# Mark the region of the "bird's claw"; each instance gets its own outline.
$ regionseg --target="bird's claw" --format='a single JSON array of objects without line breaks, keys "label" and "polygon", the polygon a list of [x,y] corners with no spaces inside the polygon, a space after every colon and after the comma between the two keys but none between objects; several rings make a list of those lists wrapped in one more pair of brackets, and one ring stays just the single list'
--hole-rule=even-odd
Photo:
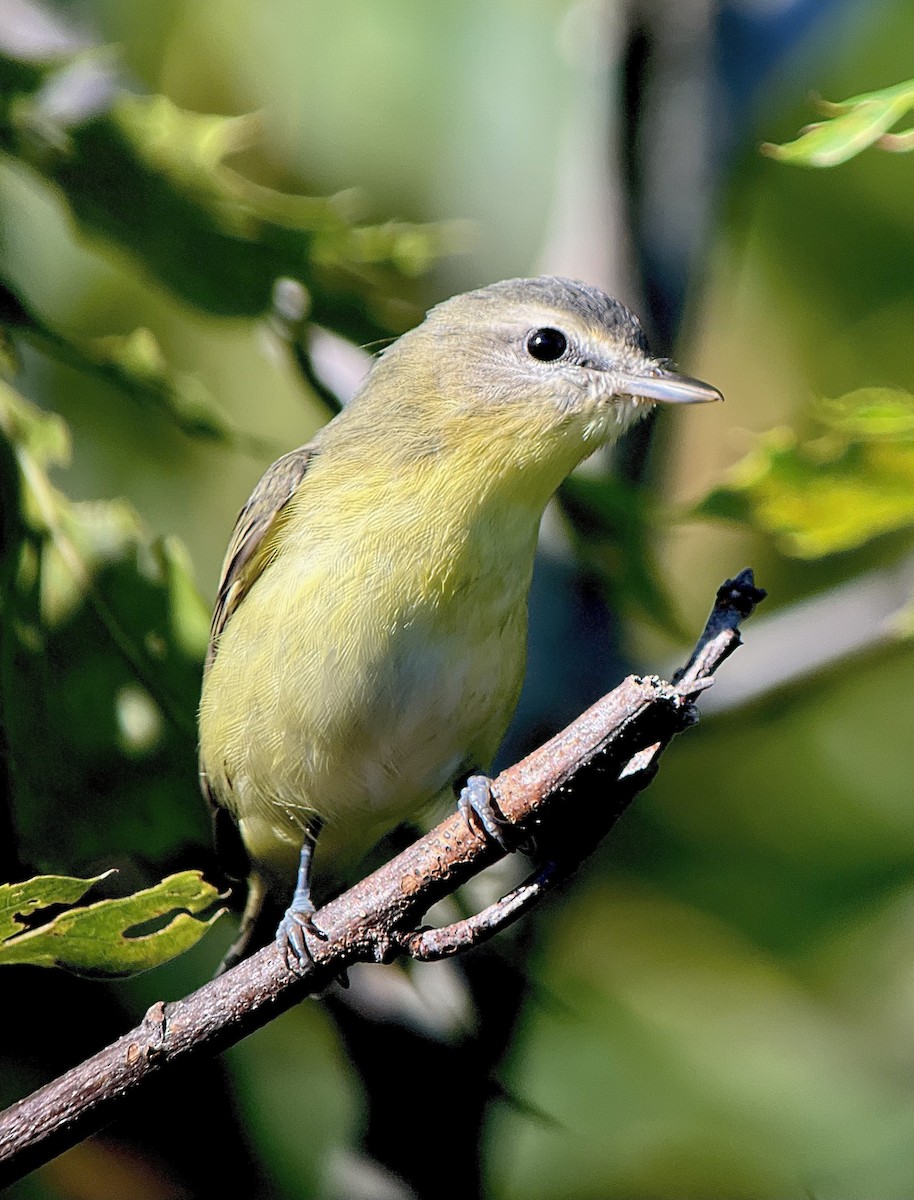
[{"label": "bird's claw", "polygon": [[315,961],[307,942],[306,933],[321,941],[327,941],[329,936],[314,924],[312,917],[315,908],[305,909],[301,907],[291,906],[286,912],[276,932],[276,943],[285,960],[287,967],[311,965]]},{"label": "bird's claw", "polygon": [[464,817],[470,829],[475,833],[480,825],[487,835],[507,854],[518,848],[519,842],[516,829],[505,821],[495,804],[491,781],[485,775],[470,775],[459,793],[457,805],[458,810]]}]

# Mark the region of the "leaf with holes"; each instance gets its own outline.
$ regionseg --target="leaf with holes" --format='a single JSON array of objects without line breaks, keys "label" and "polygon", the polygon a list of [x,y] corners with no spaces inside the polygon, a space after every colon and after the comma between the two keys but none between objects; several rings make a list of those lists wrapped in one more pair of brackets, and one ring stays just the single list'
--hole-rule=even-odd
[{"label": "leaf with holes", "polygon": [[[27,964],[66,969],[83,975],[119,977],[156,967],[193,947],[225,910],[214,907],[222,897],[216,889],[204,881],[200,872],[191,870],[169,876],[156,885],[123,898],[105,899],[83,906],[77,906],[92,887],[112,873],[84,879],[64,876],[39,876],[25,882],[0,886],[0,965]],[[67,906],[44,924],[33,926],[30,919],[43,909]]]}]

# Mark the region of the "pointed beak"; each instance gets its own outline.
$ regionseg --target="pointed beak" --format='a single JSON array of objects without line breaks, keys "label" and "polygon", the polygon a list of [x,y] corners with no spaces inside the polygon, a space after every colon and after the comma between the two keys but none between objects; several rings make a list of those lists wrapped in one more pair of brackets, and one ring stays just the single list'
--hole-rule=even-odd
[{"label": "pointed beak", "polygon": [[720,391],[708,384],[697,379],[659,367],[653,367],[650,374],[623,376],[617,383],[616,390],[617,394],[665,403],[686,404],[722,401],[724,397]]}]

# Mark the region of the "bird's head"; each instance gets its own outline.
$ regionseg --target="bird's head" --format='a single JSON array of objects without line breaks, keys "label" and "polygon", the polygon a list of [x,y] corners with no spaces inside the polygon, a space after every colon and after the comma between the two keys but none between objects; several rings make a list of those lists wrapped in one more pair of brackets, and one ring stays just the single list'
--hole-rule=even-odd
[{"label": "bird's head", "polygon": [[467,404],[488,406],[489,410],[533,403],[549,405],[559,417],[583,421],[588,435],[598,442],[609,441],[657,403],[698,403],[723,399],[720,392],[707,384],[671,370],[669,364],[651,357],[639,319],[627,307],[591,285],[558,277],[508,280],[457,296],[433,308],[417,331],[423,342],[437,346],[433,356],[442,379],[459,383],[454,392],[466,398]]},{"label": "bird's head", "polygon": [[657,403],[684,404],[723,399],[714,387],[671,370],[669,364],[650,355],[640,322],[625,306],[591,285],[558,277],[507,280],[457,296],[433,308],[422,323],[385,351],[371,373],[366,391],[385,398],[385,410],[395,408],[411,431],[421,430],[429,446],[457,445],[480,457],[504,462],[504,471],[528,470],[533,459],[540,459],[554,484],[580,460],[614,439]]}]

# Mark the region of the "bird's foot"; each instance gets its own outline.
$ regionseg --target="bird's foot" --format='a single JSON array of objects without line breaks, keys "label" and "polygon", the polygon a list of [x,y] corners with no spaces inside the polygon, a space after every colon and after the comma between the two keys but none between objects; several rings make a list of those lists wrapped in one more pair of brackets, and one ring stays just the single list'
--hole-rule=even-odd
[{"label": "bird's foot", "polygon": [[470,829],[476,832],[480,826],[491,839],[495,841],[505,853],[510,853],[519,848],[522,840],[515,828],[505,821],[496,805],[492,787],[492,781],[484,775],[475,774],[468,777],[458,796],[457,809],[464,817]]},{"label": "bird's foot", "polygon": [[307,966],[315,961],[308,944],[306,935],[310,935],[320,941],[327,941],[327,935],[314,924],[312,917],[315,909],[310,900],[305,903],[295,900],[286,912],[276,932],[276,943],[288,967]]}]

